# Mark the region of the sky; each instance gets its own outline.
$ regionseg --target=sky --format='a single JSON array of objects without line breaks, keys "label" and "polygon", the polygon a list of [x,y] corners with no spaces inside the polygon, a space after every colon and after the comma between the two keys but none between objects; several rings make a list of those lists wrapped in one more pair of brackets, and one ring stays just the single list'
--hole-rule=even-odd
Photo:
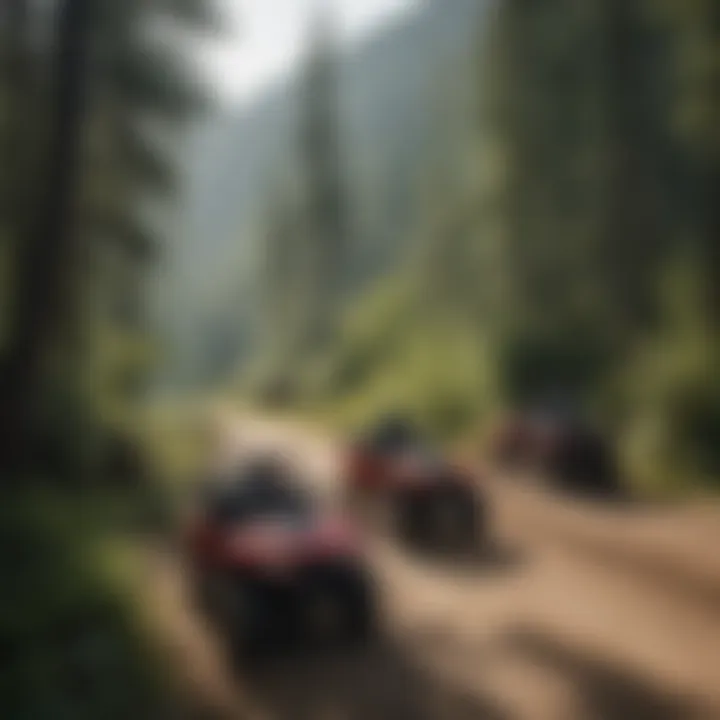
[{"label": "sky", "polygon": [[269,84],[286,74],[302,57],[309,18],[318,5],[325,6],[335,15],[341,42],[347,44],[376,31],[389,21],[418,7],[423,0],[217,0],[226,20],[226,35],[223,39],[206,44],[201,51],[202,63],[222,100],[235,103],[245,103],[250,101]]}]

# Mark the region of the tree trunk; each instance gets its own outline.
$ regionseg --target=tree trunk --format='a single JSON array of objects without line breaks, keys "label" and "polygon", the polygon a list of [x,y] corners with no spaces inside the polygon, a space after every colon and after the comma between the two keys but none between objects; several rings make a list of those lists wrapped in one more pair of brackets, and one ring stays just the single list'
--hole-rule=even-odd
[{"label": "tree trunk", "polygon": [[59,11],[57,26],[58,48],[55,60],[51,129],[38,200],[28,232],[19,239],[17,266],[17,285],[11,319],[12,332],[2,377],[2,405],[0,409],[0,434],[3,450],[0,456],[0,469],[4,475],[28,467],[35,453],[35,426],[49,357],[60,338],[72,305],[73,275],[77,257],[76,236],[72,222],[80,171],[81,144],[85,103],[85,84],[92,0],[65,0]]},{"label": "tree trunk", "polygon": [[11,107],[4,125],[3,150],[4,167],[1,179],[3,184],[0,194],[0,216],[16,234],[19,221],[20,209],[22,205],[20,189],[23,185],[22,146],[18,143],[23,115],[23,93],[26,89],[27,73],[27,54],[25,44],[27,24],[27,8],[25,0],[10,0],[2,18],[4,22],[3,34],[0,38],[2,53],[0,69],[3,71],[0,79],[7,94],[6,100]]}]

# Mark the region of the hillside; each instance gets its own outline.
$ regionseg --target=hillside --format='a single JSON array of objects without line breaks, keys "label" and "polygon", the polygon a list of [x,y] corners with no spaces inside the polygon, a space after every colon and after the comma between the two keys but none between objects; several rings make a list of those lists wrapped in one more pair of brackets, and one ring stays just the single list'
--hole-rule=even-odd
[{"label": "hillside", "polygon": [[[340,60],[340,111],[344,161],[354,219],[353,260],[357,286],[391,266],[398,253],[415,205],[414,192],[444,143],[456,141],[457,128],[448,120],[453,98],[466,93],[469,79],[466,68],[478,31],[482,0],[433,0],[412,16],[347,51]],[[252,105],[241,110],[230,108],[204,119],[188,136],[183,164],[187,192],[170,252],[169,280],[164,289],[166,300],[183,305],[182,326],[169,327],[173,345],[190,343],[195,352],[172,353],[190,357],[189,365],[203,364],[205,332],[212,328],[212,343],[227,347],[227,367],[232,365],[254,314],[251,277],[260,235],[257,225],[267,194],[289,166],[293,155],[295,122],[298,110],[297,77],[292,77],[271,88]],[[214,277],[213,296],[207,296],[207,275]],[[193,375],[201,368],[189,367],[178,372],[183,376]]]}]

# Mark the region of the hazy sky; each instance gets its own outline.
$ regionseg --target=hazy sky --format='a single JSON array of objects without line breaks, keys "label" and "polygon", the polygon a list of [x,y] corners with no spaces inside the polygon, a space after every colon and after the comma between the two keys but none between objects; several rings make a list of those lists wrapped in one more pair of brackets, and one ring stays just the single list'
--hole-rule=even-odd
[{"label": "hazy sky", "polygon": [[202,51],[203,61],[223,98],[233,101],[246,101],[271,81],[283,75],[301,56],[308,17],[319,4],[327,6],[335,15],[343,42],[350,42],[377,29],[389,20],[420,5],[423,0],[217,0],[227,17],[228,37]]}]

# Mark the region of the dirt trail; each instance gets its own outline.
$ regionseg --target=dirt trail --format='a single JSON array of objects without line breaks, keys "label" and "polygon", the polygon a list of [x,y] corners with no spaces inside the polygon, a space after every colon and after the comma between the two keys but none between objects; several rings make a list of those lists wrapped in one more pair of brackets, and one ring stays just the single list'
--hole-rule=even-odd
[{"label": "dirt trail", "polygon": [[[657,519],[647,514],[638,525],[632,512],[600,510],[521,492],[491,480],[486,489],[493,507],[496,547],[486,560],[471,567],[408,556],[388,539],[372,539],[371,559],[382,590],[387,626],[386,640],[362,655],[279,661],[253,677],[233,678],[216,642],[185,605],[177,556],[165,552],[154,555],[150,591],[180,668],[226,717],[290,720],[384,720],[575,719],[684,720],[720,718],[720,608],[678,587],[679,578],[638,573],[592,548],[617,547],[618,537],[629,547],[655,545],[670,555],[679,552],[711,578],[716,571],[716,547],[705,544],[717,531],[710,514],[699,529],[696,517],[669,513]],[[333,490],[338,474],[333,445],[288,427],[246,422],[233,426],[227,450],[264,446],[293,455],[324,490]],[[591,546],[573,540],[568,513],[596,538]]]}]

